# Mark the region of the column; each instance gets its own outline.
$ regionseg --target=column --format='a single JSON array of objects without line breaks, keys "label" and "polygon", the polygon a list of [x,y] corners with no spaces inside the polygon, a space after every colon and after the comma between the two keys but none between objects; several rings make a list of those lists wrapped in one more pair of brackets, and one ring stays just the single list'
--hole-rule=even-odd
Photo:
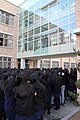
[{"label": "column", "polygon": [[24,69],[25,67],[25,59],[21,58],[21,69]]},{"label": "column", "polygon": [[50,57],[50,68],[52,68],[52,59]]},{"label": "column", "polygon": [[37,68],[40,68],[40,64],[41,60],[37,60]]}]

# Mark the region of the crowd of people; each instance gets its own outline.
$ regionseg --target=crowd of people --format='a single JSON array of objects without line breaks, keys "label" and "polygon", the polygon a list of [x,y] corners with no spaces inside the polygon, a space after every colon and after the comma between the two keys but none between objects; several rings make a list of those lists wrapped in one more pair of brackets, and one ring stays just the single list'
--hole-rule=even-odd
[{"label": "crowd of people", "polygon": [[[77,89],[75,83],[77,80],[77,72],[76,68],[72,69],[72,67],[69,72],[68,69],[56,68],[47,69],[43,69],[41,70],[37,68],[33,69],[15,69],[17,68],[12,69],[8,68],[4,69],[0,68],[0,120],[6,120],[6,118],[9,120],[43,120],[43,117],[46,109],[48,115],[49,113],[50,115],[52,97],[53,97],[54,109],[56,110],[60,109],[61,104],[63,105],[65,104],[65,100],[69,97],[68,91],[70,91],[74,93],[77,93]],[[70,102],[72,100],[70,97]]]}]

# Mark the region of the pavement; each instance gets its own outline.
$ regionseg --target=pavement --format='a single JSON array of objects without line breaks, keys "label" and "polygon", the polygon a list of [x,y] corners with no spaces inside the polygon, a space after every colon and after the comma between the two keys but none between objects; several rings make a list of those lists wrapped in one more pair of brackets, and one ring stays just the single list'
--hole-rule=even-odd
[{"label": "pavement", "polygon": [[66,101],[65,102],[64,106],[61,105],[59,110],[54,110],[52,106],[50,115],[47,114],[47,111],[45,111],[44,120],[67,120],[73,115],[80,110],[80,107],[78,106],[76,106],[68,100]]}]

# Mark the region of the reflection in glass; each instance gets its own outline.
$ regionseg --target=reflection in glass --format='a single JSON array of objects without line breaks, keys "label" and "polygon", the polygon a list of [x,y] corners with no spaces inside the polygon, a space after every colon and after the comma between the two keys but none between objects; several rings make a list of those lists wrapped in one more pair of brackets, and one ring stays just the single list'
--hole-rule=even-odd
[{"label": "reflection in glass", "polygon": [[31,36],[33,35],[33,30],[29,31],[28,35]]},{"label": "reflection in glass", "polygon": [[48,36],[46,35],[44,36],[42,36],[41,41],[41,47],[43,48],[48,47]]},{"label": "reflection in glass", "polygon": [[23,51],[27,51],[27,43],[26,43],[24,44],[23,45]]},{"label": "reflection in glass", "polygon": [[21,52],[22,48],[22,45],[18,45],[18,52]]},{"label": "reflection in glass", "polygon": [[57,33],[55,32],[56,33],[51,33],[49,36],[49,40],[50,46],[59,44],[57,42]]},{"label": "reflection in glass", "polygon": [[33,16],[29,18],[29,25],[33,24],[34,22],[34,16]]},{"label": "reflection in glass", "polygon": [[28,41],[33,41],[33,39],[34,38],[30,37],[29,36]]},{"label": "reflection in glass", "polygon": [[34,29],[34,34],[36,34],[40,33],[40,27]]},{"label": "reflection in glass", "polygon": [[59,34],[59,44],[64,44],[69,43],[69,33],[67,33],[63,32]]},{"label": "reflection in glass", "polygon": [[34,50],[36,50],[40,48],[40,40],[36,40],[35,42],[34,40]]},{"label": "reflection in glass", "polygon": [[49,23],[49,29],[52,29],[57,27],[55,24]]},{"label": "reflection in glass", "polygon": [[70,42],[76,42],[76,35],[74,34],[70,34]]},{"label": "reflection in glass", "polygon": [[46,25],[41,26],[41,31],[43,32],[48,30],[48,24],[44,24]]},{"label": "reflection in glass", "polygon": [[36,15],[35,16],[35,23],[40,21],[40,16]]},{"label": "reflection in glass", "polygon": [[41,16],[44,18],[48,18],[48,6],[41,8]]},{"label": "reflection in glass", "polygon": [[59,11],[62,11],[67,9],[68,7],[68,0],[60,0],[59,2],[59,6],[58,7]]},{"label": "reflection in glass", "polygon": [[51,2],[51,4],[49,6],[49,15],[55,14],[57,12],[58,14],[58,7],[57,3]]},{"label": "reflection in glass", "polygon": [[33,42],[28,42],[28,50],[31,50],[29,51],[33,50]]}]

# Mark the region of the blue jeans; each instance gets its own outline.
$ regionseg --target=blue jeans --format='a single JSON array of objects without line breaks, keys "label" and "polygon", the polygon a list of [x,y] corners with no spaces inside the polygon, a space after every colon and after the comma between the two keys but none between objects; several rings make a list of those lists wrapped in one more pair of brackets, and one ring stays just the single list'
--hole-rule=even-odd
[{"label": "blue jeans", "polygon": [[44,110],[41,110],[34,113],[34,120],[37,120],[41,118],[41,116],[42,118],[44,114]]}]

